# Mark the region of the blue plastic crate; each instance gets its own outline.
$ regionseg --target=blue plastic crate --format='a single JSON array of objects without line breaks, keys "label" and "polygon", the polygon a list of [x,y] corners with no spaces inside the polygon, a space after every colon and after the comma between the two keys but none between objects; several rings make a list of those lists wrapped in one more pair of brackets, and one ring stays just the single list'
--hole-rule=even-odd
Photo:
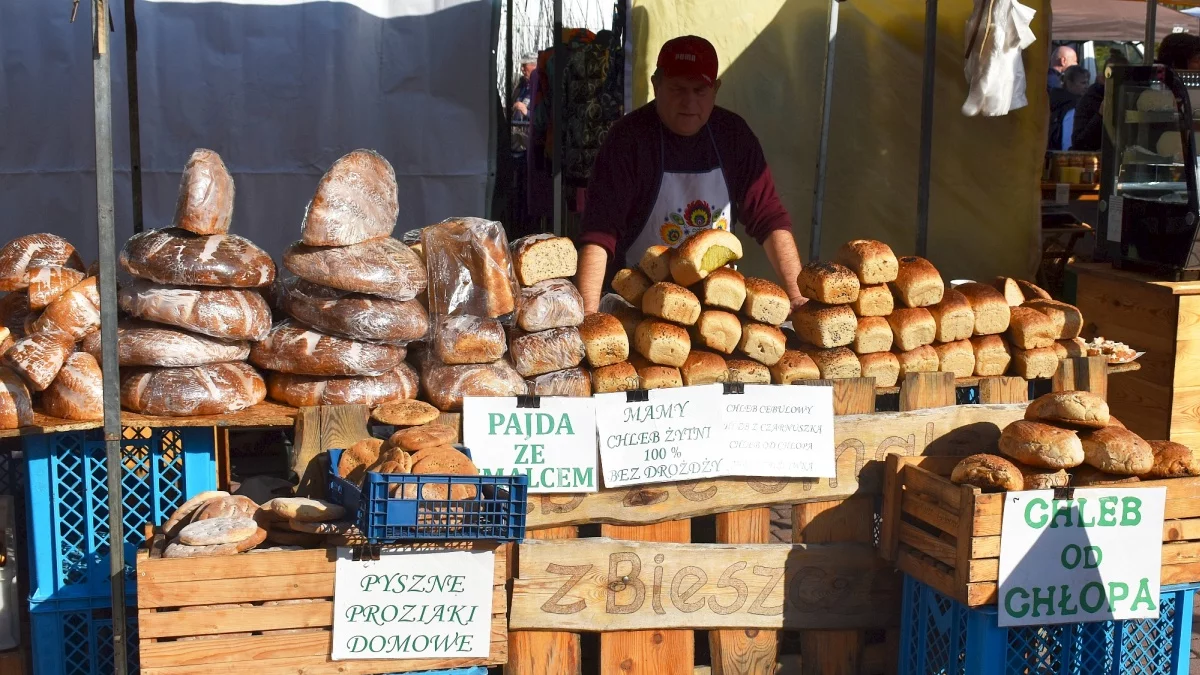
[{"label": "blue plastic crate", "polygon": [[[451,541],[474,540],[523,541],[526,527],[527,476],[453,476],[367,473],[362,489],[337,475],[336,470],[342,450],[329,450],[331,468],[329,492],[331,500],[344,506],[348,512],[357,514],[356,524],[370,543],[389,543],[407,541]],[[466,500],[405,498],[403,494],[407,486],[414,486],[408,491],[414,495],[424,495],[424,485],[473,485],[475,497]],[[394,486],[402,486],[395,491],[401,496],[388,496]]]},{"label": "blue plastic crate", "polygon": [[1168,586],[1161,588],[1159,620],[1097,622],[1011,628],[999,628],[996,607],[970,608],[905,575],[903,594],[900,675],[1008,675],[1014,673],[1057,675],[1188,675],[1194,595],[1200,584]]},{"label": "blue plastic crate", "polygon": [[[24,437],[24,452],[27,465],[28,571],[31,601],[38,602],[54,599],[104,597],[110,594],[109,548],[110,544],[106,451],[102,432],[94,430]],[[127,593],[134,593],[133,573],[137,546],[145,541],[144,526],[166,522],[173,510],[193,495],[216,487],[215,435],[211,427],[183,428],[125,428],[122,446],[122,484]]]},{"label": "blue plastic crate", "polygon": [[[30,622],[31,648],[34,666],[33,675],[110,675],[113,671],[113,627],[110,600],[106,597],[98,597],[30,603]],[[129,607],[126,611],[126,661],[130,675],[139,672],[138,642],[136,632],[137,607]]]}]

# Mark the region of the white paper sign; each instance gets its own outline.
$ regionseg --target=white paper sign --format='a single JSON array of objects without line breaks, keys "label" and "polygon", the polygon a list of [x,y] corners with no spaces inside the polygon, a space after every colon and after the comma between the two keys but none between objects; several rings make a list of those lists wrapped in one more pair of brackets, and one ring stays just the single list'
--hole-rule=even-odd
[{"label": "white paper sign", "polygon": [[647,402],[628,402],[627,391],[594,395],[604,482],[606,487],[688,480],[722,475],[724,450],[721,428],[720,404],[722,397],[722,385],[708,385],[647,391]]},{"label": "white paper sign", "polygon": [[1060,205],[1065,205],[1069,204],[1070,198],[1070,189],[1071,185],[1067,183],[1057,183],[1055,186],[1055,204]]},{"label": "white paper sign", "polygon": [[749,385],[744,386],[744,394],[726,394],[720,401],[726,462],[722,466],[722,473],[731,476],[772,477],[836,477],[832,387]]},{"label": "white paper sign", "polygon": [[1018,626],[1101,621],[1113,619],[1158,619],[1162,534],[1166,488],[1076,488],[1072,499],[1054,500],[1054,492],[1047,490],[1006,493],[1004,506],[999,564],[999,626]]},{"label": "white paper sign", "polygon": [[471,450],[474,462],[483,475],[528,475],[530,493],[592,493],[598,489],[595,404],[592,398],[538,397],[537,408],[519,408],[517,398],[465,397],[462,422],[464,443]]},{"label": "white paper sign", "polygon": [[487,551],[383,552],[378,561],[352,561],[350,548],[339,548],[336,563],[332,659],[410,659],[487,657],[490,653],[494,572],[494,552]]},{"label": "white paper sign", "polygon": [[1123,216],[1123,196],[1115,195],[1111,195],[1108,201],[1107,228],[1107,237],[1108,241],[1119,243],[1121,241]]}]

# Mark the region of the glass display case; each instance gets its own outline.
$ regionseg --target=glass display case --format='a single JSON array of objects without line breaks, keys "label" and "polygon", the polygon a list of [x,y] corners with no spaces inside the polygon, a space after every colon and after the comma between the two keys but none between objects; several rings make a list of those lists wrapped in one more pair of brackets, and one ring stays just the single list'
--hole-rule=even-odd
[{"label": "glass display case", "polygon": [[1200,243],[1196,240],[1200,203],[1197,192],[1197,178],[1193,94],[1200,103],[1200,72],[1177,72],[1160,65],[1113,67],[1108,68],[1104,109],[1104,135],[1101,172],[1100,217],[1097,229],[1099,245],[1117,268],[1138,270],[1176,281],[1200,278]]}]

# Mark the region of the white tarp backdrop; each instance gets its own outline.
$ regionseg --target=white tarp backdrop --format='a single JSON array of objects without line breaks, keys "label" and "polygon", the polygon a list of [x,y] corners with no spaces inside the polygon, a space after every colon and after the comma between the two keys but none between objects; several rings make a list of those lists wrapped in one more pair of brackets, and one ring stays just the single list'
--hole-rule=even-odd
[{"label": "white tarp backdrop", "polygon": [[[396,234],[455,215],[483,215],[489,168],[489,134],[493,102],[493,3],[489,0],[242,0],[218,2],[140,0],[136,2],[145,228],[167,227],[172,216],[181,169],[194,147],[208,147],[220,153],[237,182],[233,231],[255,241],[278,259],[285,245],[297,239],[305,206],[324,170],[341,155],[358,147],[375,148],[393,163],[399,183],[400,212]],[[43,230],[71,239],[89,262],[97,257],[91,52],[88,2],[82,2],[77,22],[69,25],[70,1],[0,2],[0,240]],[[132,232],[132,218],[123,2],[113,2],[113,114],[118,247]]]}]

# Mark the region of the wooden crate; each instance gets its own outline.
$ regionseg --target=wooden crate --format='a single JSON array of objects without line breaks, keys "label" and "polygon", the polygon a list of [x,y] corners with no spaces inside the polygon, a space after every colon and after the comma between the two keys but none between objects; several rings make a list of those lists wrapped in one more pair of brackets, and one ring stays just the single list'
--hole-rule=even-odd
[{"label": "wooden crate", "polygon": [[[960,457],[904,457],[893,455],[887,458],[880,554],[909,575],[970,607],[995,604],[997,596],[1001,530],[1004,494],[985,494],[976,487],[952,484],[947,477]],[[1161,584],[1200,582],[1200,478],[1181,478],[1120,485],[1124,488],[1167,487],[1167,497],[1163,534]]]},{"label": "wooden crate", "polygon": [[[507,547],[487,545],[496,552],[490,656],[485,659],[447,659],[330,661],[336,549],[250,553],[230,557],[171,559],[156,557],[162,543],[161,535],[137,555],[138,638],[142,675],[216,675],[220,674],[289,675],[356,675],[434,670],[506,663],[508,650],[506,581],[507,571]],[[262,605],[267,601],[313,599],[313,603],[282,607]],[[204,609],[208,605],[253,605],[228,609]]]}]

